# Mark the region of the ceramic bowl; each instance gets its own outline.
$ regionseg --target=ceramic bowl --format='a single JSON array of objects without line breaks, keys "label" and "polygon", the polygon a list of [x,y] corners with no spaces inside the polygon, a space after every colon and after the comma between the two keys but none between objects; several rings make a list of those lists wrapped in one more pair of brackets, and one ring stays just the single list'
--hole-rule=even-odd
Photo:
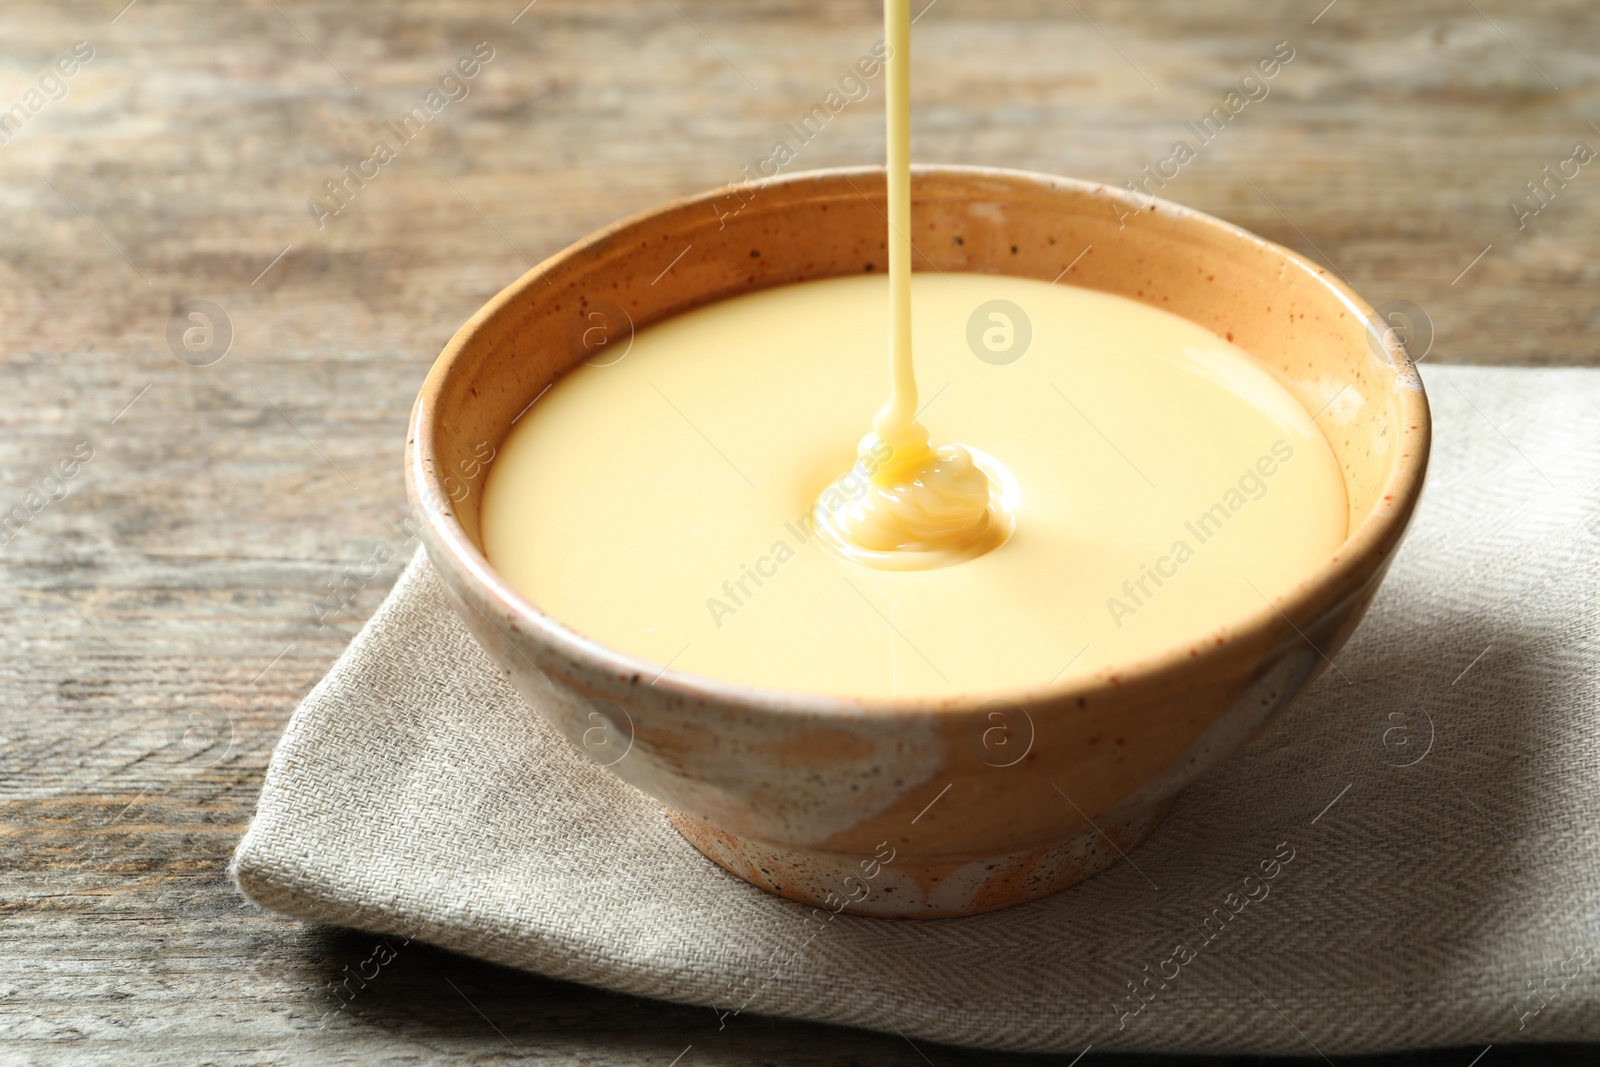
[{"label": "ceramic bowl", "polygon": [[[699,305],[775,285],[886,268],[883,170],[870,168],[803,173],[681,200],[616,223],[553,256],[495,297],[456,334],[438,358],[415,404],[407,453],[407,490],[423,519],[423,542],[467,626],[536,712],[620,777],[657,799],[682,835],[715,863],[761,888],[833,911],[896,917],[965,916],[1054,893],[1114,863],[1155,830],[1179,791],[1244,744],[1326,668],[1365,611],[1400,542],[1421,490],[1431,437],[1428,405],[1417,373],[1369,305],[1323,269],[1286,249],[1195,210],[1076,180],[985,168],[918,167],[913,178],[914,243],[940,269],[1054,279],[1089,244],[1062,282],[1133,298],[1182,316],[1232,340],[1277,374],[1321,425],[1343,473],[1350,511],[1348,539],[1292,591],[1182,648],[1055,686],[939,699],[845,699],[748,687],[667,670],[588,640],[516,593],[485,560],[478,525],[482,466],[526,406],[558,376],[609,342],[618,353],[638,328]],[[996,757],[996,728],[1027,754],[1008,765]]]}]

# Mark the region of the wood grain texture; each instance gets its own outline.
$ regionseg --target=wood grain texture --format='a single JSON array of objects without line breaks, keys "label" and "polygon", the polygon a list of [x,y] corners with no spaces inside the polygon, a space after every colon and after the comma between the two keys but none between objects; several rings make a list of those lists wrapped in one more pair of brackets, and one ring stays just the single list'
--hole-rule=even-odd
[{"label": "wood grain texture", "polygon": [[[590,0],[217,4],[108,0],[8,7],[0,50],[0,108],[29,111],[0,150],[0,509],[24,508],[3,554],[4,663],[0,676],[0,1063],[672,1063],[1004,1064],[1025,1059],[909,1044],[901,1038],[746,1017],[719,1033],[713,1013],[611,996],[412,945],[339,1015],[327,984],[373,952],[369,936],[300,926],[245,904],[224,876],[283,722],[386,592],[397,564],[361,587],[348,608],[320,622],[315,601],[382,540],[399,547],[401,445],[411,398],[436,351],[478,305],[536,260],[618,216],[737,177],[834,85],[879,36],[871,0]],[[1159,159],[1281,40],[1296,57],[1162,192],[1328,262],[1375,302],[1405,299],[1425,308],[1438,333],[1429,360],[1571,364],[1596,362],[1600,163],[1582,167],[1519,229],[1509,202],[1584,143],[1600,149],[1600,14],[1589,1],[1374,3],[938,0],[917,23],[916,158],[1039,169],[1120,184]],[[306,202],[483,41],[495,51],[471,85],[320,229]],[[794,168],[874,161],[882,154],[877,86],[801,150]],[[175,358],[166,336],[175,306],[199,298],[223,307],[234,337],[224,359]],[[1593,1062],[1595,1050],[1496,1050],[1483,1064]],[[80,40],[95,50],[54,100],[40,76]],[[1468,1064],[1478,1049],[1391,1062]]]}]

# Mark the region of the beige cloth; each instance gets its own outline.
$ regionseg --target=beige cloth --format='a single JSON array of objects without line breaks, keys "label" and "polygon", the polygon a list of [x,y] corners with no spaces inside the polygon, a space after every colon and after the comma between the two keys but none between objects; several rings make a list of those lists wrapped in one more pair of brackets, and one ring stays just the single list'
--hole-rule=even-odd
[{"label": "beige cloth", "polygon": [[1274,730],[1181,796],[1166,823],[1125,863],[1051,898],[970,919],[917,923],[838,917],[814,936],[804,908],[747,886],[704,859],[675,833],[654,803],[585,760],[524,705],[452,615],[433,569],[419,554],[365,630],[296,712],[272,760],[255,820],[235,859],[236,879],[253,901],[297,917],[405,936],[562,979],[706,1007],[707,1032],[741,1024],[738,1009],[900,1032],[912,1039],[1026,1050],[1157,1050],[1308,1054],[1513,1041],[1600,1040],[1600,607],[1600,371],[1424,367],[1437,421],[1433,465],[1416,523],[1371,612],[1337,662]]}]

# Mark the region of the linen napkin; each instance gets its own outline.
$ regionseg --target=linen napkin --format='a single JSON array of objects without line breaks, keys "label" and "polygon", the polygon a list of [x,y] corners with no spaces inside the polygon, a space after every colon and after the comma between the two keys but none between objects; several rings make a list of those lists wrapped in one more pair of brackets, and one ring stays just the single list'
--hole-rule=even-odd
[{"label": "linen napkin", "polygon": [[295,713],[271,762],[255,819],[233,862],[238,884],[254,902],[296,917],[408,937],[561,979],[705,1007],[708,1033],[757,1012],[898,1032],[910,1038],[1012,1050],[1125,1050],[1322,1055],[1487,1042],[1600,1040],[1600,441],[1600,370],[1424,367],[1437,427],[1431,470],[1414,526],[1369,615],[1330,670],[1267,735],[1184,792],[1163,826],[1128,859],[1089,881],[1043,900],[971,918],[913,923],[839,916],[820,928],[805,907],[756,890],[707,861],[672,830],[656,803],[582,757],[523,703],[458,622],[420,552],[366,628]]}]

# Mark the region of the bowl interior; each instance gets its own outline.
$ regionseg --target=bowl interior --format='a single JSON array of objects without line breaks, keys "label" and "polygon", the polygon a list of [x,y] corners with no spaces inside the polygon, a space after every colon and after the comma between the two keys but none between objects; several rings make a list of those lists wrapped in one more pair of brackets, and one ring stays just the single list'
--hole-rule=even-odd
[{"label": "bowl interior", "polygon": [[[1429,440],[1428,413],[1419,378],[1396,343],[1379,331],[1369,306],[1324,269],[1230,224],[1165,201],[1137,201],[1120,191],[1068,179],[980,168],[916,168],[913,181],[915,269],[988,272],[1048,280],[1114,293],[1181,315],[1236,343],[1280,378],[1321,426],[1343,473],[1348,503],[1348,535],[1336,556],[1302,586],[1302,595],[1327,602],[1357,565],[1385,557],[1398,541],[1420,489]],[[529,403],[564,371],[594,355],[595,325],[611,345],[625,345],[632,331],[690,308],[765,287],[886,268],[883,170],[865,169],[807,173],[702,195],[627,219],[555,255],[502,292],[463,327],[443,352],[418,400],[408,458],[412,495],[422,498],[449,544],[510,603],[522,604],[483,560],[478,518],[481,496],[463,475],[500,442]]]}]

